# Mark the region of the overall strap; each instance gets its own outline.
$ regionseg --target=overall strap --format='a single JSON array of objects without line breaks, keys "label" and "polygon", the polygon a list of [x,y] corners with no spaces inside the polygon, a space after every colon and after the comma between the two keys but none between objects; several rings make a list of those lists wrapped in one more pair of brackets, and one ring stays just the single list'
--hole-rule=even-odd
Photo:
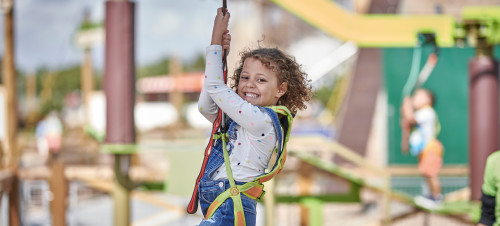
[{"label": "overall strap", "polygon": [[254,185],[246,183],[242,186],[237,186],[234,179],[230,165],[229,154],[227,150],[226,143],[228,140],[227,132],[213,135],[213,139],[221,139],[222,141],[223,153],[226,170],[228,178],[230,184],[230,188],[219,195],[209,207],[207,211],[205,219],[209,219],[214,214],[216,209],[228,198],[231,197],[233,201],[234,209],[234,225],[241,226],[246,225],[245,220],[243,207],[241,199],[241,194],[240,189],[245,191],[250,189]]},{"label": "overall strap", "polygon": [[[270,107],[265,107],[275,112],[276,114],[280,114],[287,118],[282,118],[279,123],[273,122],[276,129],[278,138],[284,137],[280,139],[278,145],[278,149],[277,147],[278,154],[276,162],[271,170],[267,173],[257,178],[254,180],[260,182],[258,183],[263,183],[270,180],[278,174],[283,168],[286,160],[287,150],[287,142],[288,142],[291,130],[291,126],[293,122],[293,116],[289,109],[284,106],[272,106]],[[281,127],[283,127],[283,137],[281,134]]]}]

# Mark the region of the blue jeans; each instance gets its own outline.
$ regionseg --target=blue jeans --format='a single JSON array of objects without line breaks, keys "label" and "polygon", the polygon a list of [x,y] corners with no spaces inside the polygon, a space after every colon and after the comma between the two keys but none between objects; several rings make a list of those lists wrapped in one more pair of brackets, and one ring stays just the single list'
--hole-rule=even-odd
[{"label": "blue jeans", "polygon": [[[206,213],[210,205],[216,198],[220,194],[226,190],[230,188],[229,182],[226,178],[226,180],[213,180],[201,181],[199,187],[199,199],[201,208],[204,216],[206,216]],[[215,212],[212,217],[206,220],[205,219],[201,221],[200,226],[213,225],[230,226],[234,225],[234,213],[233,200],[229,197]],[[256,223],[256,209],[257,201],[248,197],[242,193],[241,196],[244,212],[246,224],[248,226],[254,226]],[[237,185],[241,185],[245,182],[236,182]]]}]

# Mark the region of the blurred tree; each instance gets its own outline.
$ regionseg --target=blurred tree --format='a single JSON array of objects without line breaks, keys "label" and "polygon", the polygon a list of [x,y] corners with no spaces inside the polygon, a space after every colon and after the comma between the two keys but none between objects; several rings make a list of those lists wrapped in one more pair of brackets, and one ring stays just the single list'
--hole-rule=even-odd
[{"label": "blurred tree", "polygon": [[[167,57],[155,62],[143,66],[139,68],[136,72],[136,79],[141,79],[139,78],[147,77],[160,76],[170,74],[170,57]],[[205,57],[203,54],[199,54],[195,59],[185,63],[183,63],[183,71],[186,72],[200,71],[204,71],[205,63]]]},{"label": "blurred tree", "polygon": [[76,90],[79,90],[81,81],[80,79],[81,69],[80,65],[75,66],[71,66],[58,71],[50,71],[46,69],[42,69],[37,72],[37,90],[40,90],[41,104],[40,112],[42,117],[48,113],[53,110],[61,111],[64,103],[64,99],[67,94]]},{"label": "blurred tree", "polygon": [[[58,70],[51,69],[47,67],[40,67],[36,72],[36,85],[37,95],[40,99],[40,110],[39,108],[40,117],[54,110],[61,111],[64,104],[64,98],[69,92],[80,91],[81,85],[81,65],[72,65]],[[137,78],[166,75],[170,72],[169,66],[170,60],[168,57],[140,67],[136,72]],[[203,71],[205,66],[204,56],[200,54],[193,60],[184,65],[183,70],[187,72],[196,71]],[[18,72],[19,76],[18,83],[18,91],[21,97],[25,96],[26,79],[23,72]],[[102,90],[103,72],[98,70],[96,70],[94,74],[95,84],[95,90]]]},{"label": "blurred tree", "polygon": [[140,67],[139,68],[136,72],[136,79],[139,79],[145,77],[159,76],[168,74],[169,70],[169,65],[170,61],[168,58],[164,58],[151,64]]},{"label": "blurred tree", "polygon": [[204,71],[205,65],[205,56],[202,54],[198,54],[196,58],[192,61],[187,64],[184,65],[184,71],[188,72],[195,71]]}]

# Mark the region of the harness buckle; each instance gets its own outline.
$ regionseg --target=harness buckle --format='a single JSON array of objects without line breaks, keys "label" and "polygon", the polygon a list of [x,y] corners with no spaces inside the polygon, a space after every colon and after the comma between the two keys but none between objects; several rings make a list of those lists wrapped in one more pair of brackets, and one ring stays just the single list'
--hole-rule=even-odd
[{"label": "harness buckle", "polygon": [[232,197],[233,196],[237,196],[239,193],[239,189],[236,187],[231,187],[229,190],[229,191]]},{"label": "harness buckle", "polygon": [[227,133],[219,132],[217,133],[215,133],[212,137],[212,139],[216,140],[220,138],[221,139],[223,139],[227,144],[228,140],[229,142],[228,135]]}]

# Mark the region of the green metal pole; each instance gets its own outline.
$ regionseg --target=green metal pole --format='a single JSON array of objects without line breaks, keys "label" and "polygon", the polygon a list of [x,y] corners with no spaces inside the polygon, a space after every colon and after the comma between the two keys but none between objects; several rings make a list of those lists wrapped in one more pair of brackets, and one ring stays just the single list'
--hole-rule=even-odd
[{"label": "green metal pole", "polygon": [[305,198],[300,201],[302,205],[306,207],[308,210],[308,217],[309,217],[308,221],[308,225],[311,226],[319,226],[323,225],[323,201],[319,199],[310,197],[312,198]]},{"label": "green metal pole", "polygon": [[130,184],[125,181],[130,181],[128,177],[128,170],[130,166],[130,155],[115,154],[114,172],[115,176],[114,183],[113,195],[114,203],[114,226],[121,226],[130,225],[130,194],[131,188]]}]

